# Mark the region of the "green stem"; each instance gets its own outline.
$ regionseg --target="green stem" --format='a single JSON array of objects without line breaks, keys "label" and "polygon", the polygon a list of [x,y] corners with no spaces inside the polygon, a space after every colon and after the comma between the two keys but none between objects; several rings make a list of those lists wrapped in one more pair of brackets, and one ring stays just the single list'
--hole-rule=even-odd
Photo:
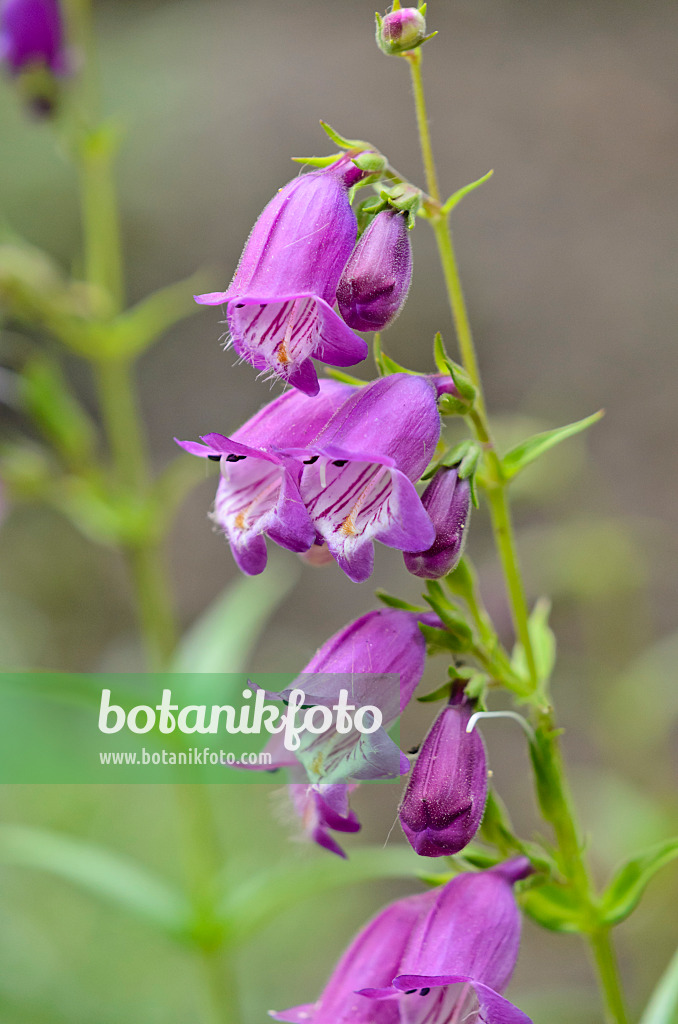
[{"label": "green stem", "polygon": [[403,54],[410,67],[421,152],[424,166],[428,193],[432,199],[439,203],[441,199],[430,132],[421,70],[422,56],[421,47]]},{"label": "green stem", "polygon": [[608,1020],[613,1024],[628,1024],[628,1017],[623,997],[621,980],[617,962],[611,939],[609,928],[602,928],[591,933],[589,937],[592,952],[605,997]]},{"label": "green stem", "polygon": [[241,1019],[236,978],[230,951],[224,948],[229,937],[224,934],[222,924],[215,915],[215,908],[219,903],[217,880],[221,877],[224,857],[209,786],[200,784],[184,784],[173,787],[184,825],[184,864],[194,916],[194,940],[196,944],[208,996],[210,1020],[215,1024],[236,1024]]},{"label": "green stem", "polygon": [[483,444],[487,474],[486,490],[495,540],[502,566],[516,634],[524,648],[527,661],[537,733],[534,747],[535,779],[542,812],[553,828],[558,843],[559,865],[573,892],[577,896],[588,941],[591,947],[609,1024],[628,1024],[617,966],[608,930],[601,927],[597,918],[594,890],[578,829],[572,798],[567,783],[554,719],[538,676],[534,651],[528,627],[529,614],[516,547],[505,480],[499,458],[495,450],[485,408],[480,373],[447,216],[442,212],[436,171],[429,130],[421,70],[422,53],[420,49],[405,55],[410,67],[421,147],[428,190],[436,205],[429,203],[427,213],[436,239],[463,365],[477,389],[477,395],[470,419],[477,438]]}]

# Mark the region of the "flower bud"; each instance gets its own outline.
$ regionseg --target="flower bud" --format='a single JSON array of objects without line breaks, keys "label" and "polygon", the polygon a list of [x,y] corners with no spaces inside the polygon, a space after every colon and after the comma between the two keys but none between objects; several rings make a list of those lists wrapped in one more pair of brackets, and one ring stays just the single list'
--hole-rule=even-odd
[{"label": "flower bud", "polygon": [[0,57],[7,65],[11,74],[17,74],[35,65],[45,66],[55,75],[64,74],[69,70],[68,60],[64,46],[62,17],[59,0],[5,0],[0,5]]},{"label": "flower bud", "polygon": [[416,8],[403,8],[394,10],[382,18],[377,16],[376,41],[381,50],[388,55],[398,55],[417,47],[424,41],[426,34],[426,23],[422,11]]},{"label": "flower bud", "polygon": [[455,694],[436,720],[425,738],[411,773],[399,812],[401,825],[409,842],[419,855],[433,857],[454,855],[464,848],[474,837],[481,823],[487,795],[487,770],[484,744],[478,730],[467,732],[466,728],[473,710],[471,702],[462,694]]},{"label": "flower bud", "polygon": [[394,320],[404,305],[410,286],[412,271],[412,258],[406,214],[388,208],[376,215],[359,240],[344,269],[337,290],[337,299],[341,315],[348,326],[357,331],[380,331]]},{"label": "flower bud", "polygon": [[425,579],[438,579],[450,573],[457,565],[462,555],[465,544],[466,530],[471,512],[471,491],[468,479],[459,480],[457,467],[440,467],[422,495],[422,503],[436,528],[436,536],[433,544],[425,551],[404,554],[405,566],[411,574]]}]

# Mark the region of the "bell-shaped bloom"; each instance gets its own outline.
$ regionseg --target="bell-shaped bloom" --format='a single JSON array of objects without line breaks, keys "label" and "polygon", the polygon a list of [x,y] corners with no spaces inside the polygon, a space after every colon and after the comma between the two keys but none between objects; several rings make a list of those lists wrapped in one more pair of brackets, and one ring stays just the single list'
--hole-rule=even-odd
[{"label": "bell-shaped bloom", "polygon": [[346,854],[330,832],[353,833],[359,831],[361,827],[356,815],[349,807],[349,792],[356,786],[345,784],[314,785],[306,783],[294,783],[288,786],[289,794],[296,812],[308,837],[323,848],[345,859]]},{"label": "bell-shaped bloom", "polygon": [[435,529],[414,486],[433,456],[440,432],[440,421],[436,401],[436,386],[429,377],[395,373],[358,390],[344,403],[311,445],[295,453],[304,464],[300,484],[301,496],[314,524],[320,542],[324,541],[342,569],[354,582],[362,582],[372,573],[374,559],[373,541],[378,540],[391,547],[406,551],[426,550],[435,540]]},{"label": "bell-shaped bloom", "polygon": [[406,214],[390,208],[377,214],[359,240],[345,267],[337,289],[337,299],[340,312],[347,325],[357,331],[380,331],[393,322],[405,303],[411,282],[412,270],[412,253]]},{"label": "bell-shaped bloom", "polygon": [[479,732],[475,729],[468,733],[466,728],[473,710],[471,702],[457,693],[438,716],[423,742],[412,770],[399,812],[400,822],[407,839],[419,855],[431,857],[454,855],[463,849],[474,837],[481,823],[487,795],[487,770],[485,748]]},{"label": "bell-shaped bloom", "polygon": [[374,706],[381,712],[382,727],[375,732],[363,735],[354,729],[344,733],[335,728],[316,734],[302,734],[301,745],[295,752],[285,750],[282,735],[276,734],[264,748],[271,756],[266,770],[302,765],[310,783],[337,783],[398,776],[409,770],[409,761],[388,736],[386,730],[398,717],[409,703],[422,675],[425,662],[426,644],[418,624],[441,625],[434,614],[387,608],[369,612],[345,627],[327,641],[302,670],[291,685],[279,694],[268,694],[269,698],[288,700],[293,689],[301,689],[306,697],[306,704],[333,707],[337,702],[341,690],[346,689],[355,707]]},{"label": "bell-shaped bloom", "polygon": [[471,510],[471,492],[468,479],[459,480],[457,468],[442,467],[436,473],[422,495],[422,503],[432,520],[436,533],[434,543],[425,551],[404,553],[405,565],[409,572],[424,579],[437,579],[454,571],[463,553]]},{"label": "bell-shaped bloom", "polygon": [[454,1012],[461,1021],[472,1009],[471,994],[477,1001],[478,1020],[488,1024],[530,1024],[528,1017],[501,995],[510,980],[518,956],[521,922],[512,887],[515,882],[531,873],[532,869],[527,858],[517,858],[483,872],[460,874],[435,892],[435,897],[424,915],[418,918],[392,983],[389,987],[367,986],[360,991],[377,999],[392,999],[398,992],[402,1001],[401,1019],[409,1024],[447,1024]]},{"label": "bell-shaped bloom", "polygon": [[55,75],[66,74],[70,68],[65,48],[62,15],[59,0],[4,0],[0,5],[0,62],[5,62],[12,74],[17,74],[34,66],[45,66]]},{"label": "bell-shaped bloom", "polygon": [[512,890],[513,883],[533,870],[526,858],[519,858],[484,872],[458,875],[441,888],[395,902],[383,910],[355,939],[338,964],[318,1002],[271,1014],[277,1020],[299,1024],[449,1024],[459,1022],[481,1024],[531,1024],[528,1017],[501,995],[508,984],[516,962],[520,937],[520,917]]},{"label": "bell-shaped bloom", "polygon": [[228,537],[236,562],[241,570],[250,575],[261,573],[265,567],[267,558],[265,535],[292,551],[301,552],[308,550],[316,539],[316,531],[298,492],[302,465],[278,452],[278,446],[304,444],[315,437],[354,389],[350,385],[328,380],[323,382],[318,397],[311,399],[295,391],[287,392],[270,403],[229,437],[214,433],[203,436],[204,443],[181,441],[177,442],[190,453],[220,462],[221,474],[212,518]]},{"label": "bell-shaped bloom", "polygon": [[432,901],[432,893],[424,893],[400,900],[387,906],[361,931],[341,958],[318,1001],[271,1014],[274,1019],[295,1024],[401,1024],[400,1000],[375,1001],[357,992],[366,985],[388,986],[397,972],[411,932]]},{"label": "bell-shaped bloom", "polygon": [[357,223],[349,201],[347,189],[364,175],[346,155],[327,168],[299,176],[282,188],[263,210],[250,235],[228,291],[196,296],[196,302],[209,305],[228,304],[227,317],[232,343],[236,353],[260,371],[270,373],[312,397],[318,393],[318,379],[311,357],[338,367],[361,362],[367,355],[366,343],[354,334],[334,310],[338,281],[356,242]]}]

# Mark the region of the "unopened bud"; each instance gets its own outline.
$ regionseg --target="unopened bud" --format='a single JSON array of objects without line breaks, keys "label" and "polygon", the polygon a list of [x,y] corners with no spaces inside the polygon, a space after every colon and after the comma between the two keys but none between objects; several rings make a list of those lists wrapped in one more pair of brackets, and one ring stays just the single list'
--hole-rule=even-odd
[{"label": "unopened bud", "polygon": [[411,773],[399,812],[401,825],[410,844],[421,857],[451,856],[461,851],[474,837],[480,825],[487,796],[487,772],[485,748],[478,730],[465,731],[474,705],[462,694],[456,693],[435,721],[425,738]]},{"label": "unopened bud", "polygon": [[426,39],[426,23],[422,11],[416,8],[403,8],[394,10],[382,18],[377,14],[376,41],[381,50],[388,55],[395,55],[404,53],[417,47]]},{"label": "unopened bud", "polygon": [[471,491],[468,479],[459,480],[457,467],[440,467],[422,495],[422,502],[436,529],[436,536],[433,544],[426,551],[404,554],[405,565],[409,572],[424,579],[438,579],[453,571],[462,556],[471,508]]}]

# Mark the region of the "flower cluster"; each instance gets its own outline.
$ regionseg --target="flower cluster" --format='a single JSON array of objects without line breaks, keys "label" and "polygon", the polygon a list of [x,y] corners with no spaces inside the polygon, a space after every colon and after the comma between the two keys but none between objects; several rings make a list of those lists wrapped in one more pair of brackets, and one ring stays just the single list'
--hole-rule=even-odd
[{"label": "flower cluster", "polygon": [[202,442],[178,442],[190,453],[220,461],[221,476],[212,517],[228,537],[238,565],[247,574],[261,573],[266,565],[265,536],[287,549],[300,553],[324,544],[348,577],[357,583],[366,580],[373,570],[373,540],[406,552],[427,551],[436,541],[436,529],[414,486],[434,454],[440,431],[436,383],[430,378],[407,374],[394,374],[361,388],[324,380],[314,399],[292,391],[277,399],[229,437],[214,433],[203,436]]},{"label": "flower cluster", "polygon": [[[226,304],[231,343],[240,357],[292,386],[230,435],[208,433],[198,441],[177,441],[189,453],[219,462],[220,476],[212,518],[227,537],[239,569],[252,576],[266,569],[268,539],[317,565],[334,560],[352,581],[363,582],[373,571],[375,540],[403,552],[408,572],[434,581],[452,572],[462,557],[473,492],[462,463],[449,465],[443,459],[431,474],[441,432],[439,396],[459,397],[453,378],[396,371],[365,385],[318,378],[313,359],[343,367],[365,359],[367,345],[354,331],[379,331],[393,321],[405,302],[413,269],[408,230],[414,213],[388,192],[373,206],[360,239],[350,195],[365,176],[354,151],[289,183],[269,203],[256,222],[228,290],[196,297],[203,304]],[[340,857],[346,856],[336,837],[361,829],[348,797],[360,781],[410,776],[398,813],[405,837],[421,857],[452,856],[465,848],[479,830],[486,802],[488,773],[482,737],[468,727],[474,707],[461,682],[450,684],[448,701],[432,725],[413,764],[386,732],[408,705],[421,678],[426,660],[426,629],[445,632],[444,614],[389,607],[363,615],[327,640],[288,690],[268,696],[289,702],[301,689],[309,706],[332,707],[343,685],[356,703],[378,708],[382,724],[366,737],[351,736],[337,724],[320,735],[310,733],[291,751],[277,734],[269,740],[267,770],[287,769],[290,802],[308,839]],[[440,888],[390,904],[361,932],[343,957],[319,1000],[271,1016],[295,1024],[440,1024],[474,1019],[489,1024],[530,1024],[526,1016],[503,997],[517,957],[520,923],[512,885],[533,870],[524,857],[482,872],[459,875]],[[379,25],[380,44],[389,53],[403,52],[425,41],[424,8],[400,10],[399,4]],[[415,485],[431,477],[420,497]]]},{"label": "flower cluster", "polygon": [[[349,200],[349,190],[367,176],[347,154],[328,167],[298,177],[282,188],[264,209],[253,228],[232,281],[227,290],[195,296],[199,304],[226,305],[231,342],[237,354],[260,371],[271,374],[310,396],[318,395],[319,384],[312,358],[336,366],[351,366],[367,358],[367,344],[351,330],[378,331],[393,320],[406,300],[411,274],[411,255],[404,215],[392,210],[379,213],[356,246],[357,221]],[[339,314],[333,308],[339,296]]]}]

